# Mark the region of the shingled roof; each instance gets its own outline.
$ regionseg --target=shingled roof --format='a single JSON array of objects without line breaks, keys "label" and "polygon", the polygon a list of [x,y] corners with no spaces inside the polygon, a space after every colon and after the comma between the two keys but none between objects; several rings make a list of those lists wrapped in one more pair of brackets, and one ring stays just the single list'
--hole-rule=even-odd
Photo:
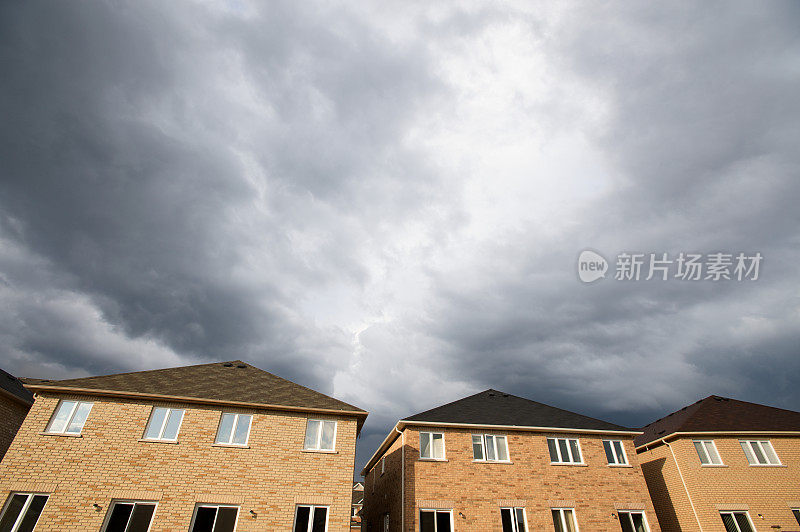
[{"label": "shingled roof", "polygon": [[280,377],[239,360],[172,368],[61,380],[23,379],[25,386],[34,391],[72,389],[95,392],[101,395],[105,392],[139,395],[151,395],[223,402],[316,410],[336,411],[366,416],[367,412],[354,406]]},{"label": "shingled roof", "polygon": [[530,427],[544,427],[608,431],[630,431],[631,429],[520,397],[491,389],[405,418],[400,422],[432,422],[481,425],[496,425]]},{"label": "shingled roof", "polygon": [[635,443],[638,447],[678,432],[721,432],[800,431],[800,412],[793,411],[712,395],[683,408],[647,425],[642,429],[643,433],[635,438]]},{"label": "shingled roof", "polygon": [[34,398],[31,392],[24,388],[23,383],[17,378],[1,369],[0,370],[0,389],[8,396],[20,402],[30,405],[34,402]]}]

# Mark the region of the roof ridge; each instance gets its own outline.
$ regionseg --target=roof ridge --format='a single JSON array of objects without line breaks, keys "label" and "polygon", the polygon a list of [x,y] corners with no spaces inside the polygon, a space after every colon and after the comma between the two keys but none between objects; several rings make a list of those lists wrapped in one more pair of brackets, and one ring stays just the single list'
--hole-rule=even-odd
[{"label": "roof ridge", "polygon": [[232,361],[222,361],[180,366],[173,366],[161,368],[113,373],[100,375],[92,375],[84,377],[75,377],[64,379],[43,379],[33,378],[38,381],[46,381],[50,383],[57,383],[66,381],[95,379],[144,373],[194,367],[206,366],[229,363],[233,364],[237,363],[248,364],[245,362],[237,359]]}]

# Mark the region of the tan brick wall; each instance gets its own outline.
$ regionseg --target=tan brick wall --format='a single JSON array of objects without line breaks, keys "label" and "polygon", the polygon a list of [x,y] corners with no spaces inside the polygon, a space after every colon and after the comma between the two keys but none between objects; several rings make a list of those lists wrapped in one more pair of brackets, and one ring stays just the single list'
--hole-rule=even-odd
[{"label": "tan brick wall", "polygon": [[[660,528],[636,456],[631,438],[610,438],[623,440],[630,467],[608,467],[600,436],[491,431],[483,432],[507,435],[511,464],[473,462],[471,439],[472,430],[450,429],[433,429],[445,433],[447,462],[423,461],[419,459],[419,430],[407,427],[405,453],[405,532],[419,530],[419,507],[453,508],[455,531],[501,531],[500,508],[506,506],[520,506],[526,509],[529,530],[553,530],[550,508],[557,506],[574,507],[581,532],[620,530],[616,509],[644,509],[652,532],[660,532]],[[375,472],[381,465],[369,472],[365,504],[368,532],[380,532],[378,517],[387,511],[391,513],[391,531],[401,530],[396,512],[390,501],[399,497],[400,483],[393,471],[390,477],[387,463],[387,472],[382,480]],[[548,436],[578,437],[586,466],[551,465],[546,440]],[[398,438],[386,456],[397,456],[400,452]],[[394,459],[391,468],[400,467],[400,459]],[[376,489],[372,492],[373,481]]]},{"label": "tan brick wall", "polygon": [[[134,402],[107,398],[81,398],[95,403],[80,438],[42,434],[60,398],[54,395],[40,395],[0,466],[0,492],[4,500],[11,491],[48,491],[51,496],[36,528],[37,532],[100,530],[111,501],[115,498],[153,499],[159,501],[151,532],[188,531],[196,502],[239,504],[240,508],[237,531],[291,530],[295,505],[301,502],[330,505],[329,530],[333,532],[349,531],[357,420],[352,417],[338,417],[336,453],[302,452],[307,415],[265,410],[223,409],[224,411],[253,414],[249,448],[226,448],[213,446],[223,408],[171,403]],[[186,409],[177,444],[140,442],[153,405],[179,407]],[[93,508],[94,502],[102,506],[99,512]]]},{"label": "tan brick wall", "polygon": [[10,446],[26,415],[30,407],[8,397],[4,394],[0,392],[0,461]]},{"label": "tan brick wall", "polygon": [[767,467],[749,466],[737,437],[702,437],[714,440],[725,467],[706,467],[701,465],[691,438],[682,438],[670,443],[686,484],[686,490],[681,482],[675,462],[668,448],[662,445],[638,454],[664,532],[693,531],[700,528],[692,510],[686,492],[690,495],[704,532],[725,532],[719,513],[720,509],[747,509],[757,531],[800,530],[800,526],[791,513],[791,507],[800,507],[800,438],[758,436],[750,439],[769,439],[783,465],[779,467]]}]

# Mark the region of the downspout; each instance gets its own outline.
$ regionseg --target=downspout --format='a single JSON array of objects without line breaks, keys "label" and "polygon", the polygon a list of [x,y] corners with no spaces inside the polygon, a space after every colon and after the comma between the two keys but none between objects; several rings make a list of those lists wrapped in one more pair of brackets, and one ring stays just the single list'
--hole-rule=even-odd
[{"label": "downspout", "polygon": [[401,532],[405,530],[404,514],[405,506],[405,436],[404,431],[400,432],[395,424],[394,430],[400,434],[401,438],[401,528]]},{"label": "downspout", "polygon": [[685,491],[689,500],[693,513],[698,525],[700,532],[704,532],[698,516],[690,494],[686,484],[679,465],[674,452],[672,448],[668,442],[664,441],[663,442],[670,450],[681,480]]}]

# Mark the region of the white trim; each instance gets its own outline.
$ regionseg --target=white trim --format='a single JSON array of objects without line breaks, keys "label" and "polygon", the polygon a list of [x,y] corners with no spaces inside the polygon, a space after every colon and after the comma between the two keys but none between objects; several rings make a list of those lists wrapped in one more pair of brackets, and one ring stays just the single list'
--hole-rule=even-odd
[{"label": "white trim", "polygon": [[[770,440],[754,440],[740,439],[739,442],[747,459],[750,466],[782,466],[783,464],[775,451]],[[759,463],[755,452],[756,448],[753,444],[757,444],[761,453],[767,461],[766,463]],[[768,445],[770,450],[777,460],[777,463],[772,463],[767,452],[766,454],[764,444]],[[744,448],[745,443],[749,448],[753,458],[756,462],[750,461],[750,456]]]},{"label": "white trim", "polygon": [[[471,435],[470,442],[473,452],[473,462],[506,463],[511,463],[510,452],[508,446],[508,439],[507,435],[499,434],[479,434],[473,433]],[[474,453],[474,437],[479,437],[483,458],[479,459],[475,458]],[[499,459],[499,448],[497,442],[498,438],[502,438],[505,443],[505,450],[507,458],[503,460]],[[495,458],[493,459],[488,458],[487,448],[488,449],[486,441],[487,437],[491,437],[493,441],[493,450]]]},{"label": "white trim", "polygon": [[[749,431],[743,430],[741,431],[703,431],[675,432],[668,434],[662,437],[637,446],[635,451],[646,450],[650,447],[660,443],[665,443],[665,440],[675,437],[690,436],[701,436],[705,435],[710,436],[733,436],[733,437],[750,435],[753,436],[773,436],[777,437],[786,436],[800,436],[800,431]],[[641,432],[637,434],[643,434]]]},{"label": "white trim", "polygon": [[440,512],[444,513],[448,513],[450,516],[450,531],[454,532],[454,524],[453,509],[433,508],[418,508],[419,524],[419,528],[420,532],[421,532],[421,514],[423,511],[428,512],[434,512],[434,531],[438,532],[438,524],[436,518],[436,514]]},{"label": "white trim", "polygon": [[[163,407],[153,406],[151,412],[150,417],[146,426],[142,440],[149,441],[156,441],[177,442],[182,427],[182,423],[185,417],[186,410],[182,408]],[[166,426],[173,411],[180,411],[181,415],[175,438],[167,438],[163,437]],[[159,437],[149,437],[147,436],[153,416],[157,409],[167,410],[158,432]]]},{"label": "white trim", "polygon": [[579,526],[576,511],[574,507],[551,507],[551,518],[553,509],[554,510],[559,512],[559,516],[561,521],[562,530],[566,531],[570,529],[567,525],[565,516],[564,511],[569,509],[572,513],[573,523],[575,531],[579,532]]},{"label": "white trim", "polygon": [[669,443],[665,441],[664,444],[669,448],[680,477],[683,486],[693,512],[693,514],[697,522],[700,532],[703,532],[703,528],[687,486],[684,478],[679,464],[675,455],[674,451]]},{"label": "white trim", "polygon": [[[698,455],[701,465],[706,466],[723,466],[724,464],[716,446],[714,440],[706,439],[693,439],[692,442],[695,449]],[[708,463],[704,463],[697,449],[697,444],[700,444],[708,459]],[[719,464],[714,462],[709,451],[709,447],[713,450],[719,460]]]},{"label": "white trim", "polygon": [[644,510],[624,510],[618,509],[617,512],[618,519],[622,520],[621,514],[628,514],[630,520],[631,528],[636,531],[634,524],[632,514],[641,514],[643,522],[645,526],[645,531],[649,532],[650,530],[649,524]]},{"label": "white trim", "polygon": [[[309,417],[307,420],[306,430],[304,435],[303,446],[303,450],[314,451],[328,452],[332,453],[336,452],[336,444],[338,429],[338,421],[336,420],[313,418]],[[334,423],[333,442],[333,447],[329,449],[321,447],[322,435],[324,431],[324,423]],[[316,435],[315,447],[307,447],[306,442],[309,426],[309,422],[314,421],[319,422],[319,428]]]},{"label": "white trim", "polygon": [[[719,511],[720,517],[724,514],[732,514],[730,515],[739,514],[744,514],[748,521],[750,526],[751,530],[755,532],[756,528],[750,516],[749,515],[749,511],[745,510],[723,510]],[[734,523],[737,529],[741,532],[741,528],[738,523],[734,517]]]},{"label": "white trim", "polygon": [[215,512],[214,522],[212,525],[212,532],[213,532],[216,525],[216,521],[219,511],[218,513],[219,508],[235,508],[237,512],[234,524],[234,532],[235,532],[238,527],[238,517],[240,509],[241,509],[239,505],[229,504],[201,503],[196,503],[193,512],[189,530],[190,532],[193,530],[198,510],[203,507],[216,508],[218,512]]},{"label": "white trim", "polygon": [[112,515],[113,510],[117,504],[131,504],[134,506],[128,518],[125,528],[126,532],[128,528],[137,504],[150,505],[154,506],[153,512],[148,527],[148,532],[152,527],[152,526],[158,506],[158,501],[150,500],[126,499],[112,499],[112,500],[108,508],[106,516],[103,522],[101,530],[105,531]]},{"label": "white trim", "polygon": [[644,433],[641,431],[609,430],[554,427],[532,426],[506,425],[460,423],[418,421],[406,420],[400,420],[397,425],[410,426],[435,426],[459,428],[479,428],[491,430],[526,431],[558,433],[600,434],[639,435]]},{"label": "white trim", "polygon": [[[550,454],[549,445],[549,441],[555,441],[556,443],[555,447],[558,455],[559,461],[553,461],[551,456],[551,465],[561,465],[565,464],[574,465],[586,465],[583,459],[583,454],[579,438],[572,438],[554,437],[556,436],[546,438],[548,443],[548,455]],[[562,455],[560,445],[557,443],[562,440],[567,441],[567,449],[570,460],[564,460]],[[572,449],[569,443],[571,441],[575,441],[581,460],[579,461],[574,461]]]},{"label": "white trim", "polygon": [[322,504],[319,505],[315,504],[296,504],[295,509],[293,521],[292,530],[294,530],[297,523],[297,519],[298,509],[302,507],[310,508],[308,521],[307,528],[307,532],[312,532],[313,522],[313,518],[317,508],[326,508],[326,513],[325,532],[327,532],[329,524],[330,516],[330,506]]},{"label": "white trim", "polygon": [[[446,454],[446,447],[445,434],[444,432],[440,432],[420,431],[419,434],[420,438],[419,453],[419,457],[421,460],[440,461],[447,461]],[[431,457],[426,457],[422,456],[422,445],[421,440],[422,438],[422,434],[428,434],[430,437],[430,444]],[[442,435],[442,457],[435,457],[435,452],[433,435]]]},{"label": "white trim", "polygon": [[502,510],[510,510],[512,518],[512,525],[516,528],[515,532],[520,532],[519,525],[516,514],[516,510],[522,510],[523,515],[523,519],[524,531],[528,531],[530,529],[528,527],[526,510],[524,507],[518,506],[514,507],[510,506],[503,506],[500,508],[501,512],[501,527],[502,525]]},{"label": "white trim", "polygon": [[[630,465],[628,461],[626,452],[622,440],[614,440],[606,439],[602,440],[604,447],[604,453],[605,451],[605,442],[609,443],[612,452],[612,456],[614,456],[615,462],[613,463],[609,462],[608,465],[611,466],[626,466]],[[622,461],[620,461],[615,445],[615,443],[619,443],[619,446],[622,453]]]},{"label": "white trim", "polygon": [[[94,403],[90,401],[83,401],[72,399],[61,399],[58,403],[47,425],[45,432],[52,434],[73,435],[80,435],[86,422],[87,422]],[[66,419],[63,430],[58,431],[53,429],[52,426],[61,408],[65,402],[74,402]],[[89,405],[89,412],[87,412],[86,418],[77,432],[70,432],[68,430],[77,412],[81,405]]]},{"label": "white trim", "polygon": [[[248,414],[228,412],[223,411],[220,416],[219,421],[218,428],[214,443],[216,445],[221,445],[239,447],[244,447],[248,446],[250,433],[252,428],[253,418],[253,414]],[[240,416],[246,416],[250,418],[248,425],[248,428],[244,443],[234,443],[233,438],[239,423]],[[220,435],[220,429],[225,415],[234,415],[234,420],[228,440],[229,441],[220,441],[219,437]]]},{"label": "white trim", "polygon": [[19,495],[26,496],[26,499],[17,518],[11,527],[10,532],[16,532],[24,519],[35,496],[42,496],[46,497],[45,502],[32,528],[34,530],[49,500],[50,494],[48,493],[34,492],[15,492],[11,491],[0,513],[0,518],[4,517],[7,510],[14,496]]}]

